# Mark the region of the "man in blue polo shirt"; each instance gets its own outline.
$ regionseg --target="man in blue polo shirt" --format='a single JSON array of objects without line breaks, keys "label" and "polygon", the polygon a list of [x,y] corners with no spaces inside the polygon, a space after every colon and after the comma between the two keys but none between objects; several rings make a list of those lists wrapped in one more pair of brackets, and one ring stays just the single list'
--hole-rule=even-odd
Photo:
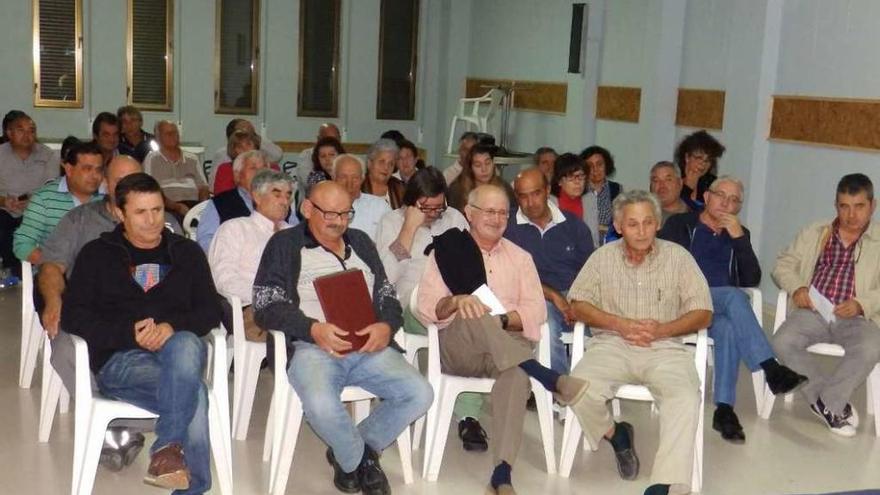
[{"label": "man in blue polo shirt", "polygon": [[570,213],[561,211],[556,205],[548,201],[549,185],[543,173],[538,168],[530,168],[520,173],[513,184],[519,210],[510,217],[509,224],[504,236],[531,254],[537,268],[546,302],[551,341],[551,368],[560,373],[568,373],[570,365],[568,356],[561,338],[563,332],[571,332],[573,319],[566,295],[572,283],[594,248],[591,232],[583,221]]}]

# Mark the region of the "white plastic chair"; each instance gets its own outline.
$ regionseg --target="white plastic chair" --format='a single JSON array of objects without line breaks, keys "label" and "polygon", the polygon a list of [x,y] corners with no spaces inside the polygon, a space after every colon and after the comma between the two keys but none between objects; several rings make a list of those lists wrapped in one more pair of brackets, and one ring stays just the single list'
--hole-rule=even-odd
[{"label": "white plastic chair", "polygon": [[256,387],[259,376],[261,363],[266,356],[266,344],[262,342],[253,342],[246,340],[245,334],[241,299],[236,296],[227,296],[228,301],[232,308],[233,322],[233,360],[235,367],[233,375],[233,399],[232,428],[233,438],[237,440],[246,440],[251,416]]},{"label": "white plastic chair", "polygon": [[[86,495],[92,492],[98,462],[107,426],[113,420],[118,418],[141,419],[156,419],[158,415],[125,402],[101,397],[92,393],[87,343],[82,338],[72,335],[76,358],[76,388],[73,474],[71,488],[71,495]],[[217,476],[215,481],[223,495],[232,495],[233,491],[231,448],[229,417],[225,335],[219,329],[211,332],[211,343],[209,347],[209,374],[211,378],[209,388],[209,419],[210,441]]]},{"label": "white plastic chair", "polygon": [[[405,341],[405,353],[407,361],[413,366],[418,369],[418,352],[422,349],[428,349],[428,339],[427,335],[407,334]],[[417,450],[420,448],[421,438],[426,417],[424,416],[414,422],[413,430],[412,449]],[[409,309],[415,316],[417,309],[418,285],[417,284],[410,294]]]},{"label": "white plastic chair", "polygon": [[19,388],[30,388],[32,383],[33,375],[36,368],[38,354],[42,342],[43,328],[36,312],[33,300],[34,282],[33,269],[31,263],[22,260],[21,264],[22,272],[21,341],[19,379]]},{"label": "white plastic chair", "polygon": [[[880,410],[880,363],[877,363],[868,377],[866,387],[866,403],[867,413],[874,416],[875,436],[880,437],[880,414],[875,413]],[[778,293],[773,333],[775,334],[787,317],[788,301],[789,294],[783,290]],[[830,343],[816,343],[807,348],[810,353],[827,356],[842,357],[846,354],[842,346]],[[770,418],[775,401],[775,397],[767,385],[765,389],[764,406],[759,416],[766,420]],[[787,393],[784,400],[790,404],[793,400],[793,393]]]},{"label": "white plastic chair", "polygon": [[[706,384],[706,367],[708,351],[708,339],[706,330],[700,330],[697,334],[694,360],[700,383],[700,403],[694,448],[694,460],[691,491],[697,493],[701,491],[702,481],[704,408]],[[580,424],[570,406],[566,411],[565,422],[560,460],[560,476],[569,477],[580,438],[583,434]],[[645,401],[655,401],[646,386],[626,384],[617,389],[616,397],[622,399]],[[584,355],[584,323],[578,322],[575,327],[573,334],[572,368],[574,368]],[[585,436],[584,449],[598,450],[598,446],[589,445]],[[674,414],[676,411],[666,411],[665,414]]]},{"label": "white plastic chair", "polygon": [[496,88],[492,88],[487,93],[482,96],[473,98],[463,98],[459,99],[459,107],[452,119],[448,144],[447,149],[447,153],[455,153],[456,149],[454,147],[458,134],[456,129],[459,122],[463,122],[465,126],[465,131],[472,130],[479,132],[488,133],[488,123],[499,109],[505,95],[504,92]]},{"label": "white plastic chair", "polygon": [[[437,325],[428,325],[428,379],[434,389],[435,400],[428,412],[425,457],[423,465],[423,477],[429,481],[437,481],[446,444],[455,401],[461,392],[491,393],[495,380],[491,378],[477,378],[456,376],[442,373],[441,368],[438,330]],[[537,380],[531,379],[532,390],[535,395],[547,471],[551,475],[556,472],[552,406],[552,395]],[[538,361],[545,366],[549,366],[550,355],[549,344],[549,328],[545,322],[541,327],[541,339],[538,345],[537,354]]]},{"label": "white plastic chair", "polygon": [[184,218],[182,226],[186,235],[189,239],[196,240],[197,227],[196,223],[203,211],[211,200],[210,199],[198,203],[188,210]]},{"label": "white plastic chair", "polygon": [[[271,435],[271,448],[269,492],[274,495],[283,495],[286,489],[303,415],[302,404],[295,391],[288,381],[286,366],[287,362],[286,341],[283,333],[273,330],[269,333],[274,342],[274,387],[272,400],[270,406],[270,421],[267,425],[267,439]],[[370,401],[376,397],[360,387],[349,386],[344,388],[340,398],[341,402],[354,402],[354,418],[358,423],[369,415]],[[411,484],[413,480],[411,452],[410,427],[406,427],[400,434],[397,441],[405,484]],[[404,337],[402,331],[398,331],[396,341],[400,344]],[[264,449],[264,462],[267,453]]]},{"label": "white plastic chair", "polygon": [[52,352],[51,343],[48,335],[44,333],[43,337],[43,355],[42,372],[41,401],[38,434],[38,442],[44,443],[48,442],[53,424],[56,407],[60,405],[60,414],[68,413],[70,396],[60,377],[51,364],[51,356]]}]

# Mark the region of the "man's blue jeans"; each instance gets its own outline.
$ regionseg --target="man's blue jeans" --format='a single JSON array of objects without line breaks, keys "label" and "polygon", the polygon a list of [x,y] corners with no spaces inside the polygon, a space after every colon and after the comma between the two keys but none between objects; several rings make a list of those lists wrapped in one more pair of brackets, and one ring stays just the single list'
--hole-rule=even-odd
[{"label": "man's blue jeans", "polygon": [[550,345],[551,369],[561,374],[568,374],[570,370],[570,361],[566,347],[561,340],[563,332],[572,333],[573,327],[565,322],[564,316],[551,301],[546,301],[547,315],[547,321],[549,329]]},{"label": "man's blue jeans", "polygon": [[764,361],[775,357],[773,351],[763,330],[757,320],[751,307],[748,295],[737,287],[711,287],[710,291],[714,308],[713,322],[708,331],[714,342],[715,367],[714,376],[714,400],[716,404],[723,403],[733,406],[735,402],[739,362],[741,359],[751,372],[761,370],[760,364]]},{"label": "man's blue jeans", "polygon": [[186,331],[176,331],[159,351],[133,350],[116,352],[99,371],[96,377],[99,389],[103,395],[130,403],[159,415],[155,428],[156,440],[151,448],[151,453],[171,443],[179,443],[183,448],[184,456],[191,475],[189,490],[173,492],[178,495],[204,493],[211,488],[210,450],[207,389],[202,379],[206,363],[206,345],[197,335]]},{"label": "man's blue jeans", "polygon": [[[375,353],[352,353],[335,358],[316,345],[298,340],[288,371],[289,380],[301,400],[305,417],[318,436],[331,448],[338,463],[345,472],[354,472],[363,457],[364,444],[379,453],[392,443],[408,425],[425,413],[433,401],[433,391],[430,385],[414,367],[408,364],[401,353],[389,347]],[[381,401],[364,421],[356,425],[339,398],[345,386],[358,386],[377,396]]]}]

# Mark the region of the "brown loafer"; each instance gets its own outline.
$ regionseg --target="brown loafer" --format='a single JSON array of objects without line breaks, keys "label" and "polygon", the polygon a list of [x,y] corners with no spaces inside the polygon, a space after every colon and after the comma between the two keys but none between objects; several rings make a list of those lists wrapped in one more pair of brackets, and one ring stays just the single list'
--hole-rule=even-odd
[{"label": "brown loafer", "polygon": [[499,485],[497,489],[492,487],[492,485],[487,486],[486,495],[516,495],[516,492],[512,486],[508,484]]},{"label": "brown loafer", "polygon": [[556,387],[557,391],[554,394],[555,399],[563,406],[567,406],[577,404],[589,388],[589,382],[583,379],[567,375],[561,375],[556,382]]},{"label": "brown loafer", "polygon": [[145,483],[155,486],[172,490],[185,490],[189,488],[190,482],[190,472],[186,465],[182,448],[179,444],[173,443],[161,448],[152,454],[148,472],[144,479]]}]

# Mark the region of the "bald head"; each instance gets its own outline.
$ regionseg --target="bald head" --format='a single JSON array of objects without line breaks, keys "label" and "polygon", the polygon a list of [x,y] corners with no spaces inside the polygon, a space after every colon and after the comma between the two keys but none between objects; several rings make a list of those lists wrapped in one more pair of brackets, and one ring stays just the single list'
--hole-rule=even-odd
[{"label": "bald head", "polygon": [[514,188],[518,191],[521,186],[528,186],[529,188],[536,187],[540,187],[545,188],[549,185],[546,177],[540,169],[536,167],[533,167],[522,171],[518,174],[514,182]]},{"label": "bald head", "polygon": [[523,214],[532,222],[543,228],[552,218],[552,213],[550,209],[548,201],[549,191],[549,185],[545,175],[540,168],[536,167],[521,172],[517,177],[514,184],[515,196],[519,207]]},{"label": "bald head", "polygon": [[345,188],[335,182],[323,181],[313,186],[306,201],[302,204],[302,212],[307,221],[309,229],[319,243],[325,246],[336,246],[347,228],[352,216],[352,200]]},{"label": "bald head", "polygon": [[335,182],[329,181],[323,181],[314,185],[310,190],[308,198],[311,201],[321,203],[325,200],[331,200],[338,196],[348,199],[348,194],[344,187]]},{"label": "bald head", "polygon": [[125,177],[132,174],[142,172],[142,165],[136,160],[130,156],[121,154],[114,157],[104,169],[107,191],[111,204],[115,204],[115,188],[119,181]]}]

